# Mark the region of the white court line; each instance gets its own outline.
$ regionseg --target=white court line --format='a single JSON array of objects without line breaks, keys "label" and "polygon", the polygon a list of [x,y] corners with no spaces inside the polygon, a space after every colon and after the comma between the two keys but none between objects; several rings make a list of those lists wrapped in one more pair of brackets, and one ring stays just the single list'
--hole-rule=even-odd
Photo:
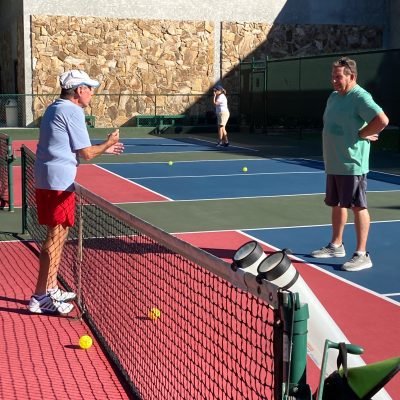
[{"label": "white court line", "polygon": [[[399,179],[400,181],[400,175],[398,174],[385,172],[377,170],[372,169],[368,172],[371,173],[372,173],[380,175],[387,176]],[[324,163],[323,161],[305,158],[299,158],[299,160],[304,160],[314,162],[316,162],[323,165]],[[372,178],[368,178],[374,180],[380,180],[378,179]],[[392,182],[388,182],[386,183],[390,183]],[[397,183],[392,183],[395,184]]]},{"label": "white court line", "polygon": [[[228,149],[232,148],[237,149],[241,149],[256,152],[260,152],[258,151],[260,150],[256,149],[245,147],[233,145],[230,144],[227,148]],[[204,142],[209,143],[215,146],[216,146],[214,141],[209,140],[201,139],[194,137],[188,137],[192,140],[194,140],[200,142]]]},{"label": "white court line", "polygon": [[[266,161],[272,160],[274,159],[254,158],[239,158],[237,159],[221,159],[187,160],[178,160],[174,161],[173,160],[174,164],[189,163],[197,163],[218,162],[222,162],[226,163],[243,161],[245,162],[254,161],[261,161],[265,162]],[[115,165],[138,164],[168,164],[168,161],[134,161],[131,163],[122,162],[120,163],[109,163],[101,162],[98,164],[105,165]]]},{"label": "white court line", "polygon": [[182,178],[199,178],[220,177],[243,176],[247,176],[270,175],[281,175],[304,174],[318,174],[325,173],[322,171],[311,171],[309,172],[271,172],[249,173],[245,172],[234,174],[221,174],[199,175],[184,175],[164,176],[160,176],[138,177],[128,177],[128,179],[136,180],[151,179],[159,179]]},{"label": "white court line", "polygon": [[[192,137],[185,138],[192,140],[196,143],[183,142],[172,145],[179,147],[199,146],[203,142],[212,145],[207,147],[206,149],[213,148],[213,151],[225,152],[229,152],[230,149],[239,149],[254,152],[259,152],[260,150],[247,147],[239,146],[230,144],[228,147],[217,147],[215,142],[203,139],[196,138]],[[159,139],[161,138],[137,138],[139,139],[131,138],[121,138],[122,143],[124,139],[129,140],[150,140]],[[142,154],[166,154],[177,153],[175,152],[153,152],[149,153],[139,153]],[[179,139],[169,138],[163,138],[161,139],[169,142],[175,141],[179,141]],[[125,146],[140,147],[140,144],[126,143]],[[204,149],[194,150],[188,151],[183,153],[197,152],[204,151]],[[137,153],[122,153],[121,156],[125,155],[134,154],[139,154]],[[160,144],[154,146],[164,146],[161,142]]]},{"label": "white court line", "polygon": [[[170,198],[159,193],[148,188],[130,180],[121,176],[98,165],[94,164],[91,164],[98,168],[103,170],[104,171],[113,175],[128,182],[132,185],[134,185],[138,186],[147,191],[157,195],[169,201],[173,201],[174,200]],[[123,203],[117,203],[120,204],[125,204]]]},{"label": "white court line", "polygon": [[[147,152],[134,152],[130,153],[126,152],[119,154],[118,157],[120,157],[132,155],[149,155],[168,154],[182,154],[197,153],[204,152],[204,150],[200,150],[194,150],[181,152],[173,151],[167,151]],[[213,152],[217,152],[220,150],[216,149],[210,150],[209,151]],[[134,163],[136,162],[131,162]]]},{"label": "white court line", "polygon": [[[243,197],[221,198],[207,198],[189,199],[173,200],[175,202],[173,203],[188,202],[213,201],[228,200],[235,200],[239,201],[245,199],[260,199],[267,198],[286,197],[307,196],[321,195],[325,195],[325,193],[307,193],[305,194],[300,194],[280,195],[282,194],[276,195],[255,196],[251,197]],[[143,203],[151,203],[154,201],[148,201],[146,202],[138,202],[134,204]],[[120,204],[129,204],[127,203],[117,203]]]},{"label": "white court line", "polygon": [[[229,232],[233,231],[240,232],[247,230],[251,230],[255,231],[264,230],[285,229],[306,228],[323,227],[328,226],[326,227],[331,227],[331,223],[327,224],[308,225],[292,226],[279,226],[275,227],[257,228],[247,227],[249,228],[232,229],[214,230],[200,231],[202,233],[208,233]],[[385,221],[371,221],[371,224],[387,223],[400,222],[400,220],[389,220]],[[189,231],[187,232],[177,232],[172,234],[192,234],[199,233],[199,231]],[[345,225],[354,225],[354,222],[349,222]]]},{"label": "white court line", "polygon": [[[318,224],[310,225],[290,226],[269,227],[263,228],[250,228],[250,230],[264,230],[283,229],[287,229],[306,228],[323,227],[327,226],[331,226],[330,222],[329,224]],[[372,221],[369,223],[374,224],[391,223],[395,223],[400,222],[400,220],[384,220],[380,221]],[[346,225],[354,225],[354,222],[347,222]],[[249,228],[241,228],[244,230],[249,230]]]},{"label": "white court line", "polygon": [[[349,285],[359,289],[365,292],[375,296],[395,305],[400,306],[400,303],[396,301],[384,296],[384,295],[362,286],[332,273],[314,264],[307,262],[304,260],[291,254],[288,256],[293,259],[301,262],[315,269],[332,277]],[[279,251],[280,249],[270,244],[241,231],[235,231],[246,236],[275,250]]]}]

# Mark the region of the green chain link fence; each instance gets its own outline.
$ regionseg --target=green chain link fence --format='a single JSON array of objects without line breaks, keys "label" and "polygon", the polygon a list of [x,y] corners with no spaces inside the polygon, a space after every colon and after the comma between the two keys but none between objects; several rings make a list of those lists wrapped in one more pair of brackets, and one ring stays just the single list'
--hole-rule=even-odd
[{"label": "green chain link fence", "polygon": [[[208,94],[139,94],[117,93],[94,93],[90,106],[85,109],[88,125],[94,127],[129,126],[159,126],[160,119],[148,117],[161,117],[167,126],[170,123],[166,117],[174,117],[174,123],[190,126],[201,125],[216,125],[216,119],[212,97]],[[0,126],[7,127],[38,127],[42,116],[47,106],[59,97],[59,94],[0,94]],[[231,115],[230,124],[237,122],[239,113],[239,94],[227,94]]]}]

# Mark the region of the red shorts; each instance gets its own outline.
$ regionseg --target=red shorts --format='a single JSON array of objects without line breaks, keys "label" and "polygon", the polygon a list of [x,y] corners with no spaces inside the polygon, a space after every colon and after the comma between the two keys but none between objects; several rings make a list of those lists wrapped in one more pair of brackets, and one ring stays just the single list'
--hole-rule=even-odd
[{"label": "red shorts", "polygon": [[39,224],[53,227],[61,224],[64,227],[69,227],[73,226],[75,217],[75,192],[41,189],[36,189],[36,200]]}]

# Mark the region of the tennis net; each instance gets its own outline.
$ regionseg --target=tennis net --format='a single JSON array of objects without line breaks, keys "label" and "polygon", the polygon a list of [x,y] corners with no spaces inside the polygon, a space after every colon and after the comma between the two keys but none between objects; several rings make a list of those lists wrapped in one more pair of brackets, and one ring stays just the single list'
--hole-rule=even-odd
[{"label": "tennis net", "polygon": [[12,178],[12,167],[11,163],[13,159],[12,151],[11,140],[7,134],[0,133],[0,206],[3,210],[8,204],[8,208],[11,212],[14,206],[13,201]]},{"label": "tennis net", "polygon": [[[285,338],[287,328],[282,309],[282,294],[275,285],[258,283],[254,276],[248,276],[241,271],[234,271],[228,263],[157,228],[117,207],[76,183],[77,204],[75,225],[70,231],[63,253],[59,276],[66,287],[78,292],[78,303],[86,321],[120,372],[133,398],[138,399],[282,399],[282,383],[287,373],[290,346]],[[34,154],[23,146],[22,155],[24,227],[38,244],[45,238],[45,229],[38,224],[33,181]],[[148,313],[156,307],[156,315]]]}]

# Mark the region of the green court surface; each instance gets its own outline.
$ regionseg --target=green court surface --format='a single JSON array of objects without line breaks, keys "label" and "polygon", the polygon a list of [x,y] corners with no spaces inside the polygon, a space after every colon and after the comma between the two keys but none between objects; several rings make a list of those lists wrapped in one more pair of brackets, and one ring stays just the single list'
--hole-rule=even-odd
[{"label": "green court surface", "polygon": [[[329,224],[331,215],[323,202],[324,187],[321,187],[321,194],[307,196],[260,198],[227,199],[198,201],[183,201],[155,203],[139,203],[119,204],[122,208],[170,232],[184,232],[226,229],[236,229]],[[321,132],[295,131],[284,132],[278,130],[265,133],[236,132],[230,133],[231,144],[257,150],[247,152],[177,152],[173,154],[173,161],[215,160],[273,157],[303,157],[321,160]],[[400,153],[397,146],[400,136],[398,130],[392,129],[382,133],[379,145],[374,143],[370,159],[371,169],[398,174],[400,173]],[[368,198],[372,220],[383,220],[400,219],[400,211],[397,193],[369,193]],[[102,156],[94,160],[94,163],[109,162],[127,163],[144,162],[169,162],[172,154],[152,153],[145,154],[127,154],[117,157]],[[10,236],[4,232],[21,233],[21,218],[19,209],[12,213],[2,210],[0,214],[0,229],[3,239]],[[38,129],[10,129],[5,128],[0,131],[9,134],[13,140],[28,140],[37,139]],[[121,138],[136,138],[161,137],[150,133],[148,128],[120,128]],[[208,132],[199,134],[186,133],[160,135],[163,137],[176,139],[193,137],[215,143],[216,134]],[[89,130],[92,139],[103,139],[112,129],[95,128]]]},{"label": "green court surface", "polygon": [[[121,204],[120,207],[149,222],[169,232],[184,232],[218,230],[226,230],[315,225],[330,224],[330,212],[323,202],[324,195],[307,196],[262,198],[222,200],[188,201],[153,203],[141,203]],[[399,193],[368,193],[371,219],[383,221],[387,220],[400,219]],[[352,223],[352,216],[350,212],[348,221]]]},{"label": "green court surface", "polygon": [[[215,241],[214,248],[220,252],[231,250],[235,245],[232,241],[235,234],[239,236],[240,232],[233,231],[286,227],[304,227],[330,224],[330,209],[323,204],[325,187],[320,187],[320,193],[297,195],[227,199],[136,202],[118,204],[119,207],[168,232],[175,233],[201,232],[208,237],[214,237],[212,231],[229,231],[232,236],[228,237],[226,242]],[[129,154],[117,157],[103,156],[94,160],[95,163],[107,162],[130,163],[181,161],[251,159],[276,157],[277,158],[306,158],[321,161],[321,136],[319,132],[277,131],[265,133],[230,133],[230,139],[232,146],[228,151],[207,151],[189,152]],[[394,174],[400,174],[400,152],[396,145],[399,138],[397,131],[388,131],[388,135],[378,146],[374,146],[371,156],[371,169]],[[372,221],[385,221],[400,220],[400,205],[398,191],[388,192],[368,192],[369,209]],[[17,207],[14,212],[0,210],[0,242],[30,238],[22,233],[22,217],[21,209]],[[338,296],[338,280],[330,284],[328,275],[317,281],[316,290],[322,290],[317,294],[322,297],[327,288],[336,288],[330,302],[337,308],[338,297],[345,303],[348,294]],[[161,135],[166,138],[175,139],[193,137],[215,143],[216,133],[189,133]],[[14,129],[5,131],[15,140],[33,140],[37,138],[38,129],[30,130]],[[138,130],[131,128],[121,128],[121,138],[142,138],[157,137],[145,130]],[[92,139],[103,139],[111,129],[94,129],[89,131]],[[101,247],[93,242],[92,254],[101,253]],[[239,151],[235,153],[234,146],[249,148],[248,152]],[[309,374],[310,384],[315,385],[315,375]],[[315,272],[312,268],[305,268],[304,274]],[[344,315],[348,307],[338,309]],[[359,330],[364,330],[364,324],[358,324]],[[352,222],[352,213],[349,213],[349,222]],[[358,300],[352,297],[352,306]],[[240,240],[247,240],[244,233]],[[14,165],[19,165],[19,159]]]}]

